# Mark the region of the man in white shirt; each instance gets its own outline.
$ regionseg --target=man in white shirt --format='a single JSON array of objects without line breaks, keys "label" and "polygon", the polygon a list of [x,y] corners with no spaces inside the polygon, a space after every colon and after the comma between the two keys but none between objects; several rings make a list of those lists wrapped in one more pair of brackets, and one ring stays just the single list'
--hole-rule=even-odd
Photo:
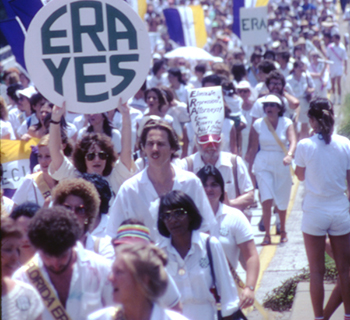
[{"label": "man in white shirt", "polygon": [[38,251],[31,261],[15,272],[13,278],[33,285],[43,300],[45,307],[42,320],[65,319],[65,314],[76,320],[85,320],[90,313],[112,304],[112,286],[108,280],[108,276],[111,269],[111,262],[91,251],[85,250],[78,241],[82,228],[75,214],[63,207],[54,207],[46,209],[41,209],[32,220],[29,228],[28,235],[31,242]]},{"label": "man in white shirt", "polygon": [[230,206],[237,208],[243,211],[245,209],[254,202],[253,185],[247,169],[241,157],[232,154],[228,152],[220,151],[222,140],[220,136],[214,135],[206,135],[199,138],[197,136],[197,146],[198,152],[177,162],[182,169],[196,173],[207,164],[212,164],[218,169],[222,175],[225,182],[225,190],[227,194],[227,198]]},{"label": "man in white shirt", "polygon": [[172,164],[172,160],[175,156],[176,151],[180,148],[176,133],[172,127],[166,122],[162,120],[152,120],[144,126],[141,136],[141,145],[147,157],[148,166],[143,171],[129,179],[121,186],[116,199],[110,210],[110,220],[107,228],[107,232],[110,236],[114,237],[122,221],[131,218],[136,218],[145,224],[150,230],[152,239],[158,242],[161,238],[156,225],[158,215],[159,199],[161,196],[173,190],[181,190],[190,196],[197,206],[203,218],[203,222],[201,227],[201,231],[208,231],[209,227],[216,224],[214,215],[200,180],[193,174],[180,169]]}]

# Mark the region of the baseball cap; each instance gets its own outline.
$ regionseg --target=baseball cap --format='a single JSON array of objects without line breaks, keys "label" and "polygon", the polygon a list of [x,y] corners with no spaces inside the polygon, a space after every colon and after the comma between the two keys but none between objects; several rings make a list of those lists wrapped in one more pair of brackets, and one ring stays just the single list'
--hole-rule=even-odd
[{"label": "baseball cap", "polygon": [[18,90],[17,89],[16,94],[19,98],[20,95],[27,97],[29,100],[36,92],[37,94],[37,92],[34,87],[30,86],[24,89]]}]

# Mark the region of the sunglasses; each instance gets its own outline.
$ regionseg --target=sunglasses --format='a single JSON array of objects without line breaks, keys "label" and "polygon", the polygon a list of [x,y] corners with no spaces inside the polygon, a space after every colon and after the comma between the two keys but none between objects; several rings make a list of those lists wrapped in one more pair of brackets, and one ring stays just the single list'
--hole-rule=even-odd
[{"label": "sunglasses", "polygon": [[94,152],[96,153],[92,152],[88,153],[85,155],[85,159],[89,161],[93,161],[94,160],[96,156],[98,156],[100,160],[106,160],[108,158],[108,154],[106,152],[102,151],[98,152]]},{"label": "sunglasses", "polygon": [[182,208],[179,208],[175,209],[166,211],[160,215],[160,219],[165,222],[169,221],[172,219],[179,220],[183,220],[187,214],[187,211]]},{"label": "sunglasses", "polygon": [[248,89],[239,89],[236,91],[240,94],[241,93],[247,93],[251,91]]},{"label": "sunglasses", "polygon": [[70,206],[69,204],[65,203],[62,205],[69,210],[73,212],[79,216],[80,216],[84,217],[85,215],[85,207],[84,205],[76,206]]}]

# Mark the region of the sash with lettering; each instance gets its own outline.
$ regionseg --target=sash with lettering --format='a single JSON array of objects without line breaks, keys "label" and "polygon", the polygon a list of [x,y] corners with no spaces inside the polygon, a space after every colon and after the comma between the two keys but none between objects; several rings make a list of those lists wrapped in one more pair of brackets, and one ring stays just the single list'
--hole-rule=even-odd
[{"label": "sash with lettering", "polygon": [[[38,187],[44,198],[45,199],[51,195],[51,190],[48,185],[44,179],[43,174],[42,172],[38,172],[33,174],[32,175],[33,179],[36,183]],[[36,193],[35,189],[34,187],[34,190]]]},{"label": "sash with lettering", "polygon": [[71,319],[50,285],[43,276],[38,265],[38,263],[35,256],[25,265],[26,271],[25,271],[33,287],[35,287],[42,299],[44,304],[54,319],[65,320],[71,320]]}]

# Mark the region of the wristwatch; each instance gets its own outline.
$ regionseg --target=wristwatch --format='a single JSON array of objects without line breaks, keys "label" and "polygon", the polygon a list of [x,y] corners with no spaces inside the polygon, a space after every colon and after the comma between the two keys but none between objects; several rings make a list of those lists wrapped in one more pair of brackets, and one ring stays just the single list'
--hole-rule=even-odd
[{"label": "wristwatch", "polygon": [[292,152],[289,152],[286,154],[290,156],[293,157],[293,153]]},{"label": "wristwatch", "polygon": [[248,288],[252,291],[254,291],[254,286],[248,286],[247,284],[246,288]]}]

